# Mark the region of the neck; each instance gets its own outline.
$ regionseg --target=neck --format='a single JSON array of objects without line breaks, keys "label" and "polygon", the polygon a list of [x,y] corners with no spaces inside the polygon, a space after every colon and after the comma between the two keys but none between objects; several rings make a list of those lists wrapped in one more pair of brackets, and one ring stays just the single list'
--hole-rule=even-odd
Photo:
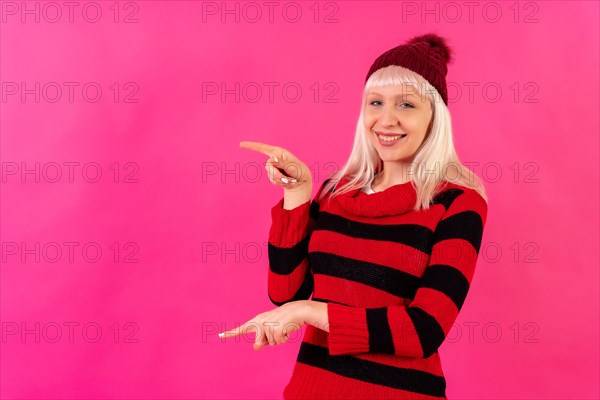
[{"label": "neck", "polygon": [[376,175],[374,180],[372,186],[377,186],[379,190],[384,190],[392,186],[405,183],[410,180],[409,174],[410,168],[410,164],[403,163],[399,162],[384,162],[384,168],[380,173]]}]

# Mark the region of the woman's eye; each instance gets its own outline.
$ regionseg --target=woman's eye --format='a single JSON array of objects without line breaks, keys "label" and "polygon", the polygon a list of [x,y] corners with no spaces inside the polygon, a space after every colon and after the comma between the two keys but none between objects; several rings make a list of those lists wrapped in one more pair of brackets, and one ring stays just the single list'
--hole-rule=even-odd
[{"label": "woman's eye", "polygon": [[[405,102],[401,103],[400,104],[401,108],[414,108],[414,107],[411,103]],[[370,102],[370,105],[378,106],[381,105],[381,101],[375,100],[374,100]]]}]

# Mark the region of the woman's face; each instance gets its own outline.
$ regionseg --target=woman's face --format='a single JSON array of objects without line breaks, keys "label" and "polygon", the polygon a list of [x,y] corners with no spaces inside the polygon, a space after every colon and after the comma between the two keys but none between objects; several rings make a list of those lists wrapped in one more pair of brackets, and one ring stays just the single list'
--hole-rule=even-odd
[{"label": "woman's face", "polygon": [[[382,161],[387,162],[397,161],[407,163],[412,162],[415,154],[426,136],[433,114],[431,102],[425,96],[419,95],[413,87],[405,85],[400,86],[394,85],[390,85],[372,89],[367,94],[364,115],[365,127],[371,143],[377,151]],[[387,138],[392,141],[384,141],[383,137]],[[407,135],[402,138],[397,135]]]}]

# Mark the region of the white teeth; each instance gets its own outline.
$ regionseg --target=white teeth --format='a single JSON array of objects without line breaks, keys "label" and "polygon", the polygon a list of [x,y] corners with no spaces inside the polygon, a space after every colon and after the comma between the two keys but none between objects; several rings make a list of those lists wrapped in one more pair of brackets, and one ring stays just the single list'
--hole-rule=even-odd
[{"label": "white teeth", "polygon": [[402,135],[394,136],[395,137],[390,137],[382,136],[378,134],[378,138],[384,141],[389,142],[395,141],[401,139],[399,138],[403,137]]}]

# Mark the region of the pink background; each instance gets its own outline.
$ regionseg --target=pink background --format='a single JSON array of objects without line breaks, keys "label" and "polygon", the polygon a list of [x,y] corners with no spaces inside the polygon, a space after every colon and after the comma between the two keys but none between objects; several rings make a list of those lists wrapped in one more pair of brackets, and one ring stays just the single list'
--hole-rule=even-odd
[{"label": "pink background", "polygon": [[[449,92],[456,146],[463,163],[471,163],[486,185],[490,208],[475,279],[455,328],[440,350],[451,399],[599,398],[598,219],[599,47],[597,2],[483,2],[470,14],[464,3],[423,2],[278,2],[269,21],[269,9],[261,3],[227,2],[228,15],[222,2],[164,1],[119,2],[117,11],[113,2],[78,3],[70,23],[68,8],[58,1],[62,18],[44,2],[26,2],[28,9],[39,9],[39,21],[18,2],[2,2],[1,47],[1,239],[2,244],[1,293],[0,394],[2,398],[76,398],[279,399],[292,370],[301,337],[277,347],[253,351],[252,335],[222,343],[215,335],[274,307],[266,297],[267,241],[271,208],[283,194],[268,182],[263,166],[266,156],[238,148],[241,140],[259,141],[288,148],[313,168],[313,179],[320,184],[325,174],[342,165],[350,153],[365,74],[376,56],[414,35],[434,31],[446,36],[456,53],[448,72]],[[94,4],[102,13],[96,23]],[[99,86],[102,97],[92,101]],[[222,98],[221,83],[229,93]]]}]

